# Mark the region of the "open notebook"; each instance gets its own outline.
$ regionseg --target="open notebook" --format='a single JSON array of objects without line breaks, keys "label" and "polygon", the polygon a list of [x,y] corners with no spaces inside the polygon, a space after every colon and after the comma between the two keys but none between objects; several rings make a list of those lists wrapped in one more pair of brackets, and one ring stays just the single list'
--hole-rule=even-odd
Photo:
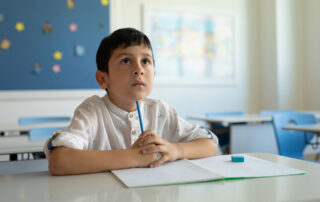
[{"label": "open notebook", "polygon": [[221,156],[217,156],[194,160],[190,160],[184,159],[173,162],[166,163],[156,168],[134,168],[110,171],[128,187],[136,187],[160,185],[174,184],[198,182],[210,181],[226,179],[254,178],[261,177],[267,177],[289,175],[305,174],[307,172],[304,171],[281,165],[247,155],[243,155],[246,160],[242,163],[231,162],[231,155],[223,155]]}]

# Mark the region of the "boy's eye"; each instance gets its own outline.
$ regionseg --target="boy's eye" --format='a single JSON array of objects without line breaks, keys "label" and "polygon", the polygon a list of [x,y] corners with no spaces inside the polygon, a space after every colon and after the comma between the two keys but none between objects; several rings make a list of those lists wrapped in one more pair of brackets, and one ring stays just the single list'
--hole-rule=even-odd
[{"label": "boy's eye", "polygon": [[131,61],[127,58],[123,59],[121,62],[124,64],[129,64],[130,62]]},{"label": "boy's eye", "polygon": [[143,61],[143,64],[148,64],[146,65],[150,64],[150,60],[148,59],[143,59],[142,63]]}]

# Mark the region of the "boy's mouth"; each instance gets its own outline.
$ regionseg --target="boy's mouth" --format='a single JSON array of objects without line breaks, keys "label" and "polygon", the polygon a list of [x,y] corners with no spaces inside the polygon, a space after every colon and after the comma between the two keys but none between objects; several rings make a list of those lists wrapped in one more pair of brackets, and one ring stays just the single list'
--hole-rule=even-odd
[{"label": "boy's mouth", "polygon": [[142,82],[136,82],[131,85],[135,87],[138,86],[144,86],[146,85]]}]

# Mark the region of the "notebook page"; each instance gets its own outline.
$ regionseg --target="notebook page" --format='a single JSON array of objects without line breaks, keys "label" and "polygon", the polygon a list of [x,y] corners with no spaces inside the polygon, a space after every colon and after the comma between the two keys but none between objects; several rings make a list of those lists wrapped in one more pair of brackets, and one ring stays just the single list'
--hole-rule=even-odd
[{"label": "notebook page", "polygon": [[199,165],[205,167],[213,172],[226,178],[242,178],[261,177],[265,177],[286,175],[303,174],[307,172],[301,170],[281,165],[268,161],[254,157],[246,155],[241,155],[245,158],[244,162],[240,163],[231,162],[231,155],[220,155],[222,156],[217,156],[201,159],[194,160],[190,160],[190,161]]},{"label": "notebook page", "polygon": [[128,169],[116,170],[110,171],[115,175],[128,187],[132,187],[149,186],[155,185],[174,184],[185,183],[214,180],[217,179],[221,179],[222,177],[198,166],[188,161],[188,160],[183,159],[177,161],[165,163],[155,168],[132,168]]}]

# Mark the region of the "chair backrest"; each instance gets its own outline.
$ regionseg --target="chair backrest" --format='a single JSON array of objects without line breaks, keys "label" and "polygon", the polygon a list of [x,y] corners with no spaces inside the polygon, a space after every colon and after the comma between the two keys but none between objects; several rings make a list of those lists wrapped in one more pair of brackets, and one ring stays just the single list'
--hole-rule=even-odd
[{"label": "chair backrest", "polygon": [[66,128],[67,127],[51,127],[49,128],[34,128],[29,130],[29,139],[30,141],[34,141],[45,140],[52,136],[55,131]]},{"label": "chair backrest", "polygon": [[19,124],[22,125],[34,124],[43,123],[60,122],[67,122],[71,120],[71,118],[67,116],[54,116],[50,117],[21,117],[19,120]]},{"label": "chair backrest", "polygon": [[210,117],[225,116],[240,116],[244,115],[244,112],[236,111],[234,112],[214,112],[206,113],[206,117],[210,118]]},{"label": "chair backrest", "polygon": [[282,113],[296,113],[296,111],[294,110],[261,110],[260,113],[262,115],[272,115]]},{"label": "chair backrest", "polygon": [[[306,124],[313,124],[317,123],[317,119],[313,114],[303,113],[275,113],[272,120],[275,132],[279,154],[285,156],[301,159],[304,159],[303,154],[304,149],[306,146],[305,136],[303,131],[283,130],[282,127],[288,125],[293,124],[297,125]],[[309,142],[314,136],[314,134],[307,133],[307,141]]]}]

